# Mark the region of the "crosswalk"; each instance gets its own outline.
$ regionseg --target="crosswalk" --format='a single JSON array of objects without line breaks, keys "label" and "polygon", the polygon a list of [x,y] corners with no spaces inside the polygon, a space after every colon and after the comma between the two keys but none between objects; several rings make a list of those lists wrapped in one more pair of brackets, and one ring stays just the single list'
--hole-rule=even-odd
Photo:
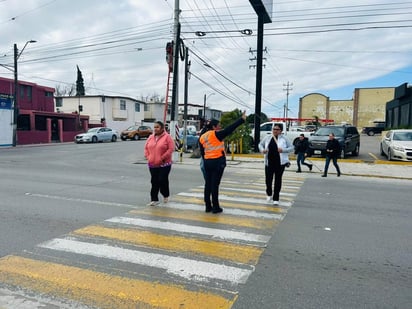
[{"label": "crosswalk", "polygon": [[277,225],[282,221],[304,181],[304,176],[285,173],[279,208],[266,203],[264,187],[261,171],[243,169],[224,178],[221,184],[219,197],[224,213],[216,215],[204,212],[202,185],[172,196],[169,203],[154,207],[142,205],[120,216],[113,217],[101,222],[75,230],[68,234],[39,244],[32,250],[0,258],[0,308],[117,308],[231,308],[236,301],[240,286],[246,283],[252,273],[275,230]]}]

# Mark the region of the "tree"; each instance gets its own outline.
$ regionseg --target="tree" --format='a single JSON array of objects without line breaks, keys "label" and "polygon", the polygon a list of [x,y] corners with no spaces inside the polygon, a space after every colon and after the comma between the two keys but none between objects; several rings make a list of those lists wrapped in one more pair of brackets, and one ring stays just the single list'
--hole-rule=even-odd
[{"label": "tree", "polygon": [[55,96],[59,97],[62,96],[73,96],[75,93],[75,85],[73,84],[69,85],[65,85],[65,86],[60,85],[56,85],[55,88]]},{"label": "tree", "polygon": [[[246,122],[250,124],[254,124],[255,116],[255,114],[251,114],[247,116]],[[267,115],[265,113],[261,113],[260,120],[261,125],[262,123],[267,122],[269,121]]]},{"label": "tree", "polygon": [[76,96],[80,96],[85,95],[84,81],[82,75],[82,73],[77,64],[77,72],[76,89]]},{"label": "tree", "polygon": [[[251,130],[247,122],[246,122],[240,126],[229,136],[224,141],[229,144],[233,141],[236,144],[242,141],[242,145],[243,153],[249,152],[250,148],[250,138],[251,140],[250,134]],[[232,123],[241,117],[242,111],[238,109],[223,114],[221,118],[221,124],[222,128],[224,128]]]}]

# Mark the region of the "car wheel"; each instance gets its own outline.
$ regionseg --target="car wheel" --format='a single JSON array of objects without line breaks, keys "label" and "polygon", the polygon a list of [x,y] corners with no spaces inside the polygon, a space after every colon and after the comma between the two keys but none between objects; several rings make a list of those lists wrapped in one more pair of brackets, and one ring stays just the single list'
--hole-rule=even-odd
[{"label": "car wheel", "polygon": [[93,136],[92,139],[92,143],[96,143],[98,140],[99,139],[95,136]]},{"label": "car wheel", "polygon": [[375,134],[375,132],[373,131],[369,131],[368,134],[370,136],[374,136]]},{"label": "car wheel", "polygon": [[359,154],[360,145],[358,143],[352,153],[353,156],[358,156]]},{"label": "car wheel", "polygon": [[297,146],[296,145],[299,140],[299,138],[295,138],[295,140],[293,142],[293,146]]},{"label": "car wheel", "polygon": [[389,161],[392,161],[392,157],[391,150],[390,148],[388,149],[388,153],[387,157]]},{"label": "car wheel", "polygon": [[383,156],[385,156],[385,154],[383,150],[382,144],[380,144],[380,154]]},{"label": "car wheel", "polygon": [[137,134],[136,133],[133,137],[133,141],[134,140],[136,141],[140,139],[140,136]]},{"label": "car wheel", "polygon": [[117,140],[117,136],[115,135],[113,135],[111,139],[111,142],[116,142]]},{"label": "car wheel", "polygon": [[124,142],[125,140],[126,142],[127,138],[122,136],[121,138]]}]

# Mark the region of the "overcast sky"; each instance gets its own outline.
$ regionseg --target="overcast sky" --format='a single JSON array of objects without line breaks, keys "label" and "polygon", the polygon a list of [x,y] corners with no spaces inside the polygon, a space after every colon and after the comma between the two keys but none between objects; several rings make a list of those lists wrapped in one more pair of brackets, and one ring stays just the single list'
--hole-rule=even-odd
[{"label": "overcast sky", "polygon": [[[156,95],[165,97],[168,69],[165,58],[165,44],[173,39],[174,0],[0,0],[0,63],[10,69],[0,66],[0,76],[13,78],[13,46],[16,42],[20,52],[28,40],[38,41],[27,45],[18,62],[19,79],[53,87],[66,87],[76,83],[76,64],[82,70],[87,94],[120,95],[140,99]],[[395,87],[412,79],[412,1],[362,0],[294,0],[284,1],[274,2],[271,22],[264,26],[264,61],[262,95],[262,111],[270,117],[283,116],[287,97],[286,84],[291,83],[288,100],[289,116],[297,116],[300,97],[315,92],[329,96],[331,100],[352,99],[354,88],[377,87]],[[189,51],[191,78],[189,82],[189,103],[202,105],[206,93],[208,106],[226,111],[238,108],[254,114],[255,108],[256,63],[257,33],[257,17],[249,2],[244,0],[180,0],[181,37]],[[252,29],[253,35],[241,34],[244,29]],[[182,86],[184,69],[182,61],[180,68]],[[195,35],[198,30],[207,34],[202,37]],[[183,89],[179,93],[179,102],[183,102]]]}]

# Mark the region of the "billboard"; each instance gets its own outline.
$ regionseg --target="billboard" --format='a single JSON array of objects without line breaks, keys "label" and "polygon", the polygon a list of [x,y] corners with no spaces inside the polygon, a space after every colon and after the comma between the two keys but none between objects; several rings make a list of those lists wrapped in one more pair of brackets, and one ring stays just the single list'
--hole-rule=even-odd
[{"label": "billboard", "polygon": [[0,146],[11,146],[13,139],[13,119],[12,106],[13,96],[5,94],[0,94]]},{"label": "billboard", "polygon": [[258,15],[263,18],[263,22],[266,23],[270,23],[273,21],[272,20],[273,0],[249,0],[253,7],[257,15]]}]

